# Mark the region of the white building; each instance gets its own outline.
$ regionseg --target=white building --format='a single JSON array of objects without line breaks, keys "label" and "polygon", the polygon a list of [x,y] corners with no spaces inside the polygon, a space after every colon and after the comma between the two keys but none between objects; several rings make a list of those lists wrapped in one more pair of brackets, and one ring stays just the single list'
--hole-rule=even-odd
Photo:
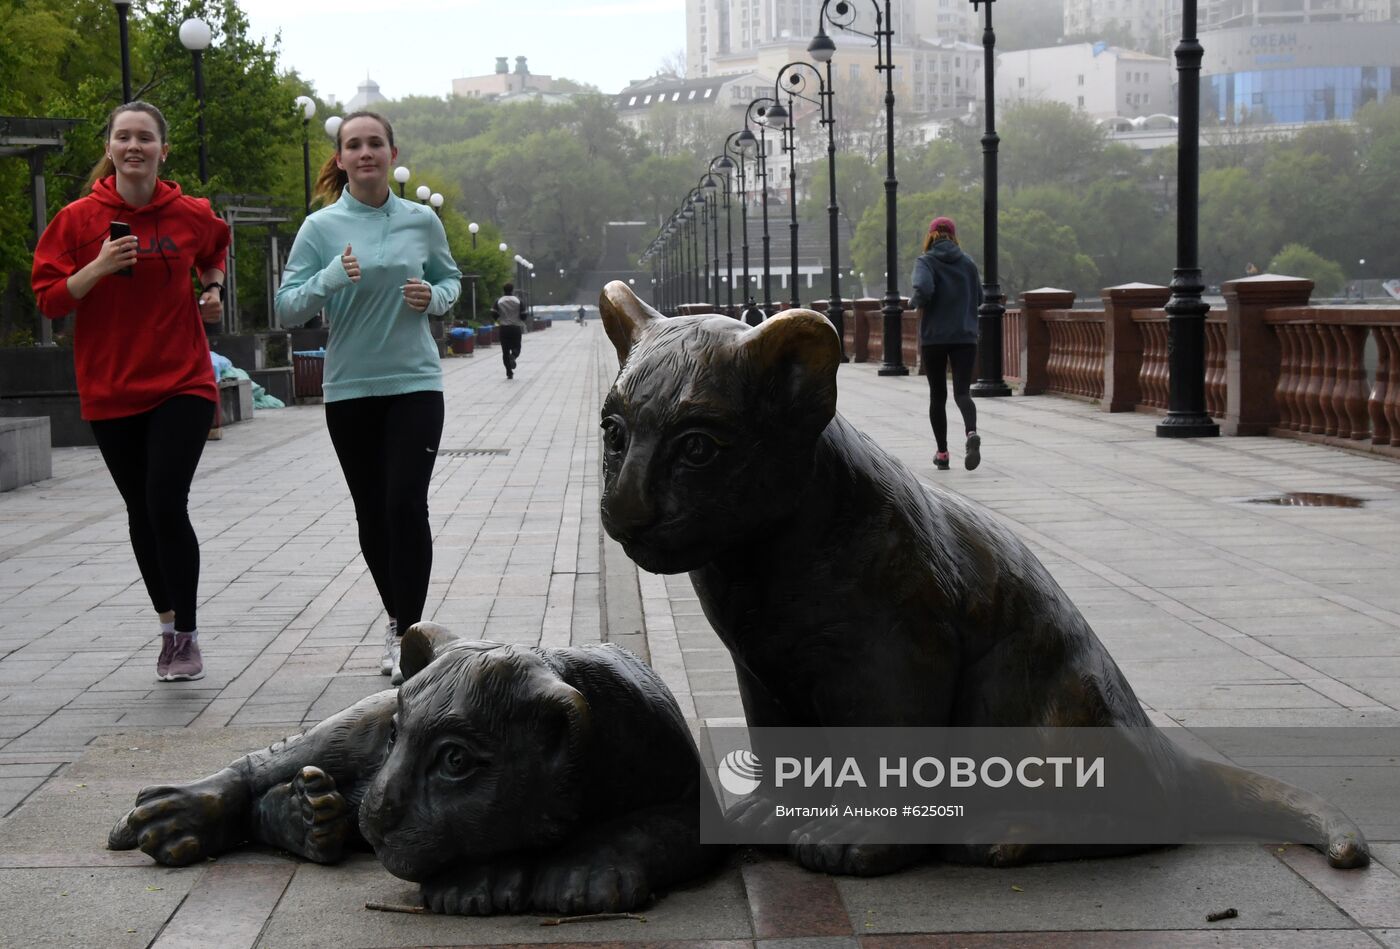
[{"label": "white building", "polygon": [[613,97],[614,106],[621,120],[635,130],[643,130],[653,116],[664,110],[672,110],[683,115],[716,114],[730,109],[735,115],[736,128],[743,125],[743,110],[753,98],[771,93],[774,81],[773,74],[762,75],[749,72],[730,75],[690,79],[662,75],[632,83]]},{"label": "white building", "polygon": [[996,89],[1000,101],[1023,101],[1032,100],[1061,102],[1086,113],[1097,120],[1176,112],[1173,96],[1173,65],[1168,59],[1100,44],[1080,43],[1069,45],[1000,53],[997,58]]},{"label": "white building", "polygon": [[387,97],[381,93],[379,85],[369,77],[358,86],[357,94],[351,98],[347,104],[347,112],[365,109],[372,109],[375,104],[387,101]]}]

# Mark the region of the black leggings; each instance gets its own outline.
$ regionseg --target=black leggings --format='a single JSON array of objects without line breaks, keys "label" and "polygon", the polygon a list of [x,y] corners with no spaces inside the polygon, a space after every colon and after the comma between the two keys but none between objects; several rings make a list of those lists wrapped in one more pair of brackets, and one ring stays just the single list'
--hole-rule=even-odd
[{"label": "black leggings", "polygon": [[503,363],[508,371],[513,370],[515,363],[521,352],[521,347],[523,331],[521,327],[501,323],[499,326]]},{"label": "black leggings", "polygon": [[153,606],[158,613],[174,610],[175,629],[180,632],[196,631],[196,607],[200,560],[198,541],[188,516],[188,493],[214,417],[214,403],[195,395],[174,396],[152,410],[137,415],[90,422],[104,461],[127,507],[130,537],[135,557]]},{"label": "black leggings", "polygon": [[396,619],[400,635],[422,618],[432,562],[432,538],[428,518],[427,494],[444,421],[444,405],[442,392],[422,391],[393,396],[361,398],[325,403],[328,430],[353,499],[361,549],[388,615]]},{"label": "black leggings", "polygon": [[930,390],[929,416],[939,452],[947,452],[946,383],[946,366],[951,365],[954,399],[963,417],[966,432],[976,431],[976,406],[969,393],[976,359],[977,343],[922,346],[922,355]]}]

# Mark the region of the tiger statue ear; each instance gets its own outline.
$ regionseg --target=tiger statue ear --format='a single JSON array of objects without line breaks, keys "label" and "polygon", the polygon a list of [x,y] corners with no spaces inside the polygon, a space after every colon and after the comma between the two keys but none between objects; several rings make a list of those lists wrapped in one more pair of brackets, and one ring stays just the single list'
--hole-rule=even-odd
[{"label": "tiger statue ear", "polygon": [[663,315],[639,299],[626,283],[616,280],[608,283],[600,293],[599,309],[607,334],[615,348],[620,365],[625,364],[635,343],[647,326],[654,321],[666,319]]},{"label": "tiger statue ear", "polygon": [[820,433],[835,415],[837,404],[837,370],[840,364],[841,342],[832,324],[820,312],[804,309],[791,309],[780,312],[749,331],[740,338],[740,350],[755,372],[771,386],[777,409],[801,427],[814,433]]},{"label": "tiger statue ear", "polygon": [[449,651],[468,650],[483,652],[500,647],[500,643],[463,639],[444,627],[433,622],[423,621],[413,625],[402,637],[400,649],[400,668],[406,681],[419,672],[434,660]]}]

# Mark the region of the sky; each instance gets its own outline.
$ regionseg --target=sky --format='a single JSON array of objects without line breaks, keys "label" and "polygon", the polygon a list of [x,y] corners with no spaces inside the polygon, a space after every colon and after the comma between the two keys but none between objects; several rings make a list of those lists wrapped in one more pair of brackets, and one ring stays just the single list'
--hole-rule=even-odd
[{"label": "sky", "polygon": [[497,56],[507,56],[512,70],[517,56],[526,56],[530,72],[588,83],[607,93],[619,92],[628,82],[655,74],[663,62],[685,48],[685,0],[373,0],[238,0],[255,34],[271,39],[281,30],[280,62],[283,69],[293,69],[312,83],[319,96],[334,95],[342,104],[352,97],[367,74],[379,84],[381,93],[392,100],[415,94],[440,97],[451,93],[451,79],[493,73]]}]

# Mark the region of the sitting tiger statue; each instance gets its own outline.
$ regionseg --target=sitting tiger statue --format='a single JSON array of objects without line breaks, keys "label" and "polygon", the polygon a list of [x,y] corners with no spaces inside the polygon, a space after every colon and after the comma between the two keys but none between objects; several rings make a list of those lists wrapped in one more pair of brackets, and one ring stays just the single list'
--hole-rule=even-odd
[{"label": "sitting tiger statue", "polygon": [[1319,850],[1339,869],[1366,866],[1370,852],[1358,827],[1331,802],[1272,777],[1194,755],[1153,725],[1118,666],[1050,572],[1012,531],[977,505],[927,484],[836,412],[840,341],[831,324],[815,310],[789,309],[753,327],[717,314],[664,318],[616,280],[604,287],[599,308],[621,368],[602,405],[603,453],[601,524],[644,571],[688,574],[706,618],[732,656],[747,723],[751,729],[930,728],[1105,729],[1122,740],[1122,762],[1141,773],[1144,794],[1126,809],[1153,815],[1146,836],[1125,843],[1029,843],[1014,822],[989,813],[973,839],[938,847],[864,840],[861,822],[781,816],[764,794],[752,794],[728,814],[742,829],[780,831],[808,870],[875,876],[930,858],[997,865],[1136,852],[1169,840],[1240,836],[1303,842]]},{"label": "sitting tiger statue", "polygon": [[436,912],[470,915],[529,912],[590,913],[626,911],[644,906],[659,892],[707,872],[722,853],[699,842],[701,809],[717,807],[685,719],[663,681],[639,659],[615,644],[547,649],[457,639],[441,626],[421,622],[408,631],[402,645],[403,687],[372,695],[304,732],[247,755],[214,774],[188,784],[146,787],[109,834],[110,849],[139,848],[160,863],[182,867],[251,841],[278,847],[319,863],[335,863],[348,848],[372,848],[389,873],[420,884],[425,905]]}]

